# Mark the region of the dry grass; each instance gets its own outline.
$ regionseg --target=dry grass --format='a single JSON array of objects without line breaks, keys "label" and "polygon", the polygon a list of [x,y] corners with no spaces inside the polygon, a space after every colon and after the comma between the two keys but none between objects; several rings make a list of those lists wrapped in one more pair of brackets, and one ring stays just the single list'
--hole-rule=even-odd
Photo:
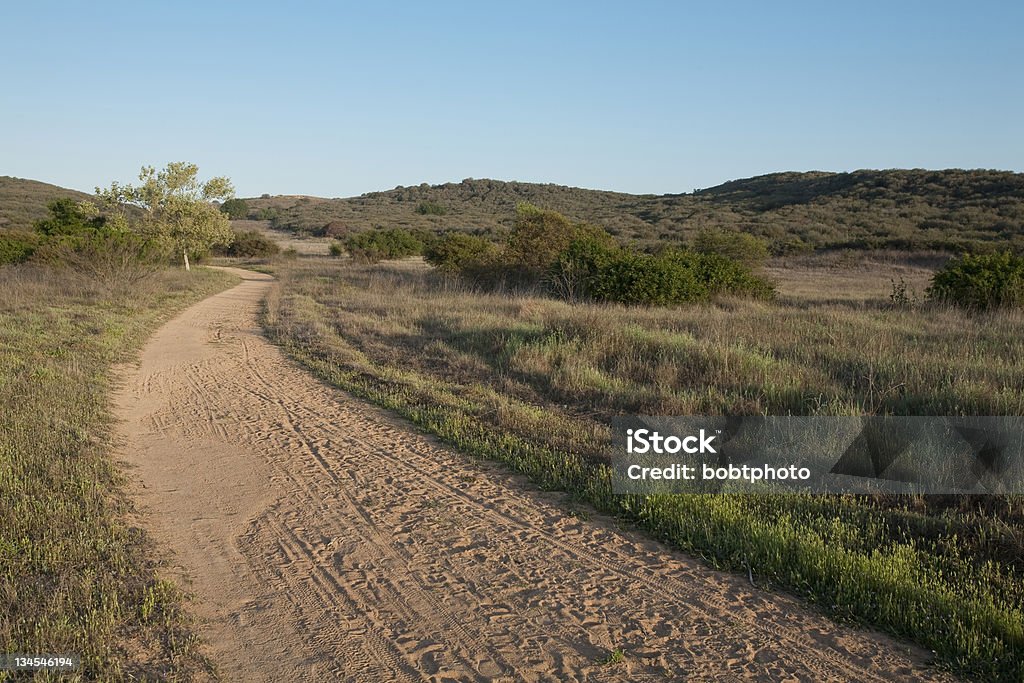
[{"label": "dry grass", "polygon": [[[950,667],[985,678],[1017,679],[1024,671],[1024,543],[1022,498],[898,498],[881,500],[847,497],[652,497],[641,499],[611,495],[601,463],[609,450],[609,418],[618,414],[873,414],[1024,415],[1024,347],[1021,311],[974,315],[940,306],[895,306],[888,298],[890,269],[883,263],[824,268],[813,263],[782,272],[779,303],[724,300],[712,305],[672,309],[568,304],[534,296],[474,293],[413,263],[376,266],[301,262],[286,270],[267,305],[268,330],[299,360],[328,380],[394,409],[469,452],[504,460],[545,486],[564,489],[598,507],[627,517],[659,538],[703,556],[717,566],[740,569],[812,599],[839,616],[871,622],[936,650]],[[904,277],[918,283],[924,274],[918,267],[902,266]],[[843,289],[829,293],[829,271]]]},{"label": "dry grass", "polygon": [[0,652],[82,654],[84,669],[60,680],[189,680],[210,670],[193,647],[195,638],[182,614],[176,589],[156,578],[143,532],[126,521],[129,506],[122,492],[122,478],[111,458],[111,423],[109,404],[112,364],[126,360],[156,325],[180,308],[228,285],[232,277],[199,268],[190,277],[179,271],[160,271],[129,293],[119,295],[67,270],[6,266],[0,274],[0,436]]}]

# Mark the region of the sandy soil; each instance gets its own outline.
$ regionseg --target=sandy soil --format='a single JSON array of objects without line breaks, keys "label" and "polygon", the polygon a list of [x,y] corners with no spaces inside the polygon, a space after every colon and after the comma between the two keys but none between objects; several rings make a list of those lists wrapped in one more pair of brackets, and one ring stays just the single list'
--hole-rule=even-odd
[{"label": "sandy soil", "polygon": [[[524,479],[450,451],[375,408],[321,384],[291,364],[260,335],[255,315],[270,278],[238,270],[245,282],[196,305],[156,332],[118,397],[127,464],[145,525],[170,558],[169,574],[191,591],[209,653],[227,681],[679,680],[916,680],[943,677],[923,665],[925,654],[880,635],[836,625],[789,598],[755,589],[745,578],[719,573],[593,514],[587,520],[571,515],[562,495],[536,492]],[[621,663],[601,662],[616,647],[626,651]]]}]

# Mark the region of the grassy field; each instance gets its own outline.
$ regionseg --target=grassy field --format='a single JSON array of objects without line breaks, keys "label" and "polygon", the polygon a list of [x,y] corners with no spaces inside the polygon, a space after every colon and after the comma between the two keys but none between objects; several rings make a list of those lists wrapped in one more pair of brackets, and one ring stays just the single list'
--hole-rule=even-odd
[{"label": "grassy field", "polygon": [[233,283],[234,277],[200,268],[190,275],[177,271],[158,272],[128,295],[115,295],[68,271],[54,271],[32,266],[0,267],[0,450],[0,652],[81,654],[85,666],[76,674],[59,680],[190,680],[209,672],[209,665],[193,647],[196,642],[173,586],[157,578],[145,535],[128,521],[129,506],[122,489],[123,479],[112,458],[110,399],[113,364],[129,360],[151,331],[175,311]]},{"label": "grassy field", "polygon": [[306,367],[336,385],[392,409],[467,452],[503,461],[532,477],[541,487],[569,491],[575,500],[627,519],[666,543],[702,557],[716,567],[742,571],[762,586],[781,588],[803,596],[838,617],[875,625],[934,650],[943,664],[980,680],[1018,681],[1024,676],[1024,501],[1019,497],[789,497],[717,496],[640,497],[612,495],[607,467],[610,417],[617,414],[940,414],[957,415],[1024,414],[1024,312],[972,315],[954,309],[891,302],[892,280],[906,282],[911,299],[928,281],[928,270],[920,265],[867,261],[861,256],[848,261],[775,263],[781,296],[773,303],[734,300],[676,309],[575,305],[529,295],[481,294],[437,277],[419,262],[361,266],[324,260],[300,261],[285,269],[267,303],[265,322],[270,335]]}]

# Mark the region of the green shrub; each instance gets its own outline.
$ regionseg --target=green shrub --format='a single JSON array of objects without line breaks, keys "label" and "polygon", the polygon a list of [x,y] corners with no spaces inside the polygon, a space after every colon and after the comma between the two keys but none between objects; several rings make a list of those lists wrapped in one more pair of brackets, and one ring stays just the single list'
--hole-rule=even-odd
[{"label": "green shrub", "polygon": [[557,296],[570,301],[599,298],[599,294],[595,289],[598,285],[598,278],[611,264],[621,257],[622,251],[611,236],[607,234],[607,239],[598,235],[591,234],[574,239],[565,250],[559,254],[555,263],[550,270],[549,279],[553,291]]},{"label": "green shrub", "polygon": [[383,260],[404,258],[422,254],[425,246],[421,237],[401,228],[369,231],[352,236],[345,240],[345,247],[349,254],[354,260],[371,263]]},{"label": "green shrub", "polygon": [[928,296],[933,299],[965,307],[983,310],[993,308],[1024,305],[1024,258],[1004,252],[989,254],[966,254],[960,258],[952,260],[935,274],[927,291]]},{"label": "green shrub", "polygon": [[694,269],[697,277],[707,289],[709,295],[738,295],[765,299],[774,297],[774,288],[764,279],[754,274],[750,266],[720,254],[704,254],[682,250],[671,250],[662,256],[677,262],[688,268]]},{"label": "green shrub", "polygon": [[245,200],[238,198],[227,199],[220,207],[220,210],[233,220],[242,220],[248,217],[249,209],[248,205]]},{"label": "green shrub", "polygon": [[735,231],[719,229],[703,229],[696,236],[693,245],[695,251],[704,254],[715,254],[723,256],[752,268],[756,268],[764,263],[769,255],[768,245],[766,241],[751,234]]},{"label": "green shrub", "polygon": [[504,252],[504,260],[510,266],[518,268],[537,277],[544,275],[555,263],[562,252],[566,250],[573,241],[582,236],[583,226],[574,223],[558,212],[542,209],[527,203],[522,203],[517,206],[514,227],[508,239]]},{"label": "green shrub", "polygon": [[418,205],[416,210],[419,215],[444,215],[447,213],[447,209],[443,206],[435,202],[427,200],[422,202]]},{"label": "green shrub", "polygon": [[553,281],[561,286],[560,295],[567,298],[584,297],[599,301],[649,305],[675,305],[705,300],[714,295],[725,294],[770,298],[775,292],[769,283],[753,274],[749,267],[718,254],[705,254],[679,249],[668,249],[656,255],[641,253],[634,250],[615,248],[591,239],[575,241],[562,255],[553,272]]},{"label": "green shrub", "polygon": [[710,293],[693,264],[684,259],[668,255],[657,256],[631,251],[625,251],[598,271],[590,288],[595,299],[629,304],[666,305],[694,302],[706,299]]},{"label": "green shrub", "polygon": [[480,268],[494,263],[498,260],[499,250],[492,242],[481,237],[459,232],[451,232],[434,241],[424,250],[426,261],[443,273],[469,275]]},{"label": "green shrub", "polygon": [[55,267],[69,268],[84,275],[110,290],[126,293],[166,265],[171,260],[171,251],[168,245],[157,240],[148,239],[129,231],[104,229],[77,235],[65,235],[47,240],[34,254],[32,260]]},{"label": "green shrub", "polygon": [[36,233],[9,231],[0,233],[0,265],[18,263],[27,261],[44,240]]},{"label": "green shrub", "polygon": [[[479,285],[542,288],[568,301],[589,300],[648,305],[673,305],[704,300],[714,295],[727,294],[768,298],[775,294],[772,285],[754,274],[751,265],[719,253],[669,249],[654,255],[620,247],[612,236],[601,228],[583,223],[575,223],[557,212],[544,210],[530,204],[519,204],[514,227],[503,250],[499,251],[485,239],[451,232],[426,250],[427,260],[444,272],[457,273]],[[714,243],[732,248],[752,263],[768,254],[763,242],[738,233],[739,238],[723,238]],[[714,247],[709,236],[703,241],[706,248]]]},{"label": "green shrub", "polygon": [[274,241],[257,231],[241,231],[235,230],[232,242],[228,246],[220,248],[215,252],[220,255],[232,257],[263,258],[274,256],[280,252],[280,248]]},{"label": "green shrub", "polygon": [[256,220],[271,221],[272,223],[280,219],[281,213],[277,207],[264,207],[255,211],[253,215]]},{"label": "green shrub", "polygon": [[62,198],[51,202],[48,206],[51,216],[36,222],[35,227],[36,231],[47,236],[74,235],[95,231],[103,226],[104,220],[99,214],[95,206],[88,202],[78,202],[70,198]]},{"label": "green shrub", "polygon": [[345,252],[344,248],[341,243],[334,241],[329,246],[329,252],[331,256],[337,258],[342,256]]}]

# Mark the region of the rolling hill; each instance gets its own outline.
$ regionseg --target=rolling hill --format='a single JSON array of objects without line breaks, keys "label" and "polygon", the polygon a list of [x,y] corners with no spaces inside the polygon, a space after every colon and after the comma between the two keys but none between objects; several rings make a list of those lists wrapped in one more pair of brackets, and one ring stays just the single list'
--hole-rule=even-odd
[{"label": "rolling hill", "polygon": [[[687,239],[703,227],[739,230],[766,237],[779,252],[832,247],[929,249],[1010,248],[1024,252],[1024,173],[984,170],[865,170],[848,173],[786,172],[741,179],[686,194],[638,195],[556,185],[475,179],[437,185],[424,184],[336,199],[289,195],[247,199],[251,219],[268,220],[275,227],[301,233],[337,237],[378,227],[418,228],[434,231],[457,230],[496,235],[510,229],[517,203],[528,202],[604,227],[622,240],[646,244]],[[86,200],[91,195],[45,183],[0,176],[0,229],[26,229],[45,214],[48,201],[65,196]]]},{"label": "rolling hill", "polygon": [[623,240],[645,243],[684,239],[703,228],[737,229],[765,237],[782,250],[818,247],[881,247],[958,249],[980,243],[1024,249],[1024,173],[955,169],[938,171],[916,170],[866,170],[847,173],[780,173],[739,180],[685,194],[636,195],[555,185],[476,179],[438,185],[425,184],[339,199],[285,196],[248,199],[252,217],[271,220],[275,227],[306,233],[337,236],[378,227],[398,227],[497,233],[509,228],[516,204],[524,201],[602,226]]},{"label": "rolling hill", "polygon": [[48,215],[47,206],[50,202],[58,198],[69,197],[79,200],[93,199],[91,195],[77,191],[38,181],[5,176],[0,176],[0,230],[8,230],[31,229],[34,222]]}]

